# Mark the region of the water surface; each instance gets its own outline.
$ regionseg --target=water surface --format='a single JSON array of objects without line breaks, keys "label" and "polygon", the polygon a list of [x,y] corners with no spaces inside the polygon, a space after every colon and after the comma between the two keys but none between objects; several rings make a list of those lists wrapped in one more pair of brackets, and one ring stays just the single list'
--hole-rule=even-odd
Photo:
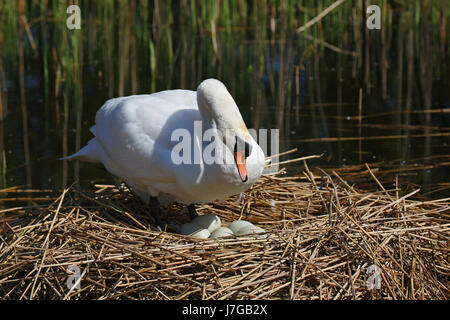
[{"label": "water surface", "polygon": [[[0,6],[0,86],[4,120],[0,124],[1,188],[22,185],[38,188],[62,189],[78,179],[85,187],[95,183],[112,183],[112,178],[100,165],[58,161],[59,157],[73,153],[91,138],[89,127],[93,125],[95,113],[107,99],[124,95],[148,93],[175,88],[195,89],[204,78],[214,77],[223,81],[235,99],[249,128],[280,128],[280,151],[299,148],[290,158],[324,153],[323,158],[309,162],[315,167],[338,167],[356,164],[392,161],[397,164],[431,163],[433,167],[410,172],[401,179],[419,185],[448,183],[448,164],[438,156],[450,154],[450,79],[448,42],[442,32],[442,15],[449,15],[445,2],[399,1],[403,6],[394,8],[379,0],[383,13],[382,30],[367,30],[363,25],[362,2],[348,1],[305,32],[297,33],[296,29],[335,1],[305,1],[250,2],[238,1],[209,2],[203,6],[197,1],[176,3],[137,1],[78,1],[83,17],[81,30],[68,30],[65,24],[67,3],[63,1],[37,1],[29,2],[6,0]],[[288,166],[293,173],[302,170],[300,163]]]}]

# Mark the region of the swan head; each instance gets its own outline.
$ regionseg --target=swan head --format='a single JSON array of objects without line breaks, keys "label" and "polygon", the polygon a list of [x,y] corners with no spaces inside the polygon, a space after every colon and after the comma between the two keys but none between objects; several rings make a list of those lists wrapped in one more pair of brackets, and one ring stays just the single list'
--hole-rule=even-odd
[{"label": "swan head", "polygon": [[247,159],[252,152],[253,139],[250,134],[245,124],[239,109],[230,93],[221,81],[214,79],[207,79],[200,83],[197,89],[197,101],[200,112],[204,121],[208,121],[211,127],[216,128],[223,142],[233,155],[235,164],[242,182],[246,182],[248,178],[246,163]]}]

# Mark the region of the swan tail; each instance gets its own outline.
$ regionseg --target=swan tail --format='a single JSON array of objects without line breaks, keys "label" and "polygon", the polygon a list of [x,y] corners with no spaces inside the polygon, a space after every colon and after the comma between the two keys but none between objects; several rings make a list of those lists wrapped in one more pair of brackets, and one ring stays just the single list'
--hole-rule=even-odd
[{"label": "swan tail", "polygon": [[79,160],[83,161],[96,163],[101,162],[101,146],[96,139],[97,138],[94,138],[89,141],[87,145],[82,148],[77,152],[71,155],[64,157],[58,159],[60,160]]},{"label": "swan tail", "polygon": [[96,136],[96,126],[95,125],[91,127],[89,128],[91,129],[89,129],[91,133],[95,136]]}]

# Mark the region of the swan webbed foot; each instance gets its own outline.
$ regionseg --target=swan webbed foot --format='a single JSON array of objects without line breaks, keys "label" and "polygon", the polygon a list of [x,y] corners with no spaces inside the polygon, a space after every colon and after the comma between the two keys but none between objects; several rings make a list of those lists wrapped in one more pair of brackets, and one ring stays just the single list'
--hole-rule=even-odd
[{"label": "swan webbed foot", "polygon": [[157,226],[164,230],[164,225],[161,220],[160,217],[161,212],[160,205],[159,201],[157,197],[150,197],[150,201],[149,203],[151,215],[152,215],[156,222]]},{"label": "swan webbed foot", "polygon": [[198,217],[198,213],[197,212],[194,204],[191,204],[187,206],[189,213],[189,214],[191,221],[195,218]]}]

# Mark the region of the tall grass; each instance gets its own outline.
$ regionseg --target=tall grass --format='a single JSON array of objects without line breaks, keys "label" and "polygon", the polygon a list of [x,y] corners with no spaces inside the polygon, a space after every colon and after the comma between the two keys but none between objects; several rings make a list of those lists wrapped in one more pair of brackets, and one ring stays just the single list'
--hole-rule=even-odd
[{"label": "tall grass", "polygon": [[[232,52],[221,50],[221,43],[230,39],[230,35],[236,33],[243,39],[253,40],[260,38],[259,34],[268,32],[264,39],[295,41],[300,50],[312,44],[311,40],[301,35],[295,36],[295,30],[335,1],[329,0],[314,1],[310,0],[265,0],[249,2],[243,0],[203,1],[156,1],[139,0],[127,1],[101,0],[96,2],[88,1],[74,1],[82,6],[83,24],[80,39],[76,41],[78,32],[66,30],[64,21],[68,17],[64,9],[72,2],[53,0],[31,1],[25,14],[35,34],[40,32],[39,51],[41,56],[45,87],[45,101],[49,99],[50,86],[49,63],[52,59],[53,51],[62,52],[65,47],[82,46],[87,53],[84,59],[90,63],[98,59],[104,66],[101,78],[108,83],[109,94],[123,94],[138,91],[134,72],[130,72],[134,62],[151,84],[142,88],[154,90],[175,85],[173,73],[183,58],[180,53],[184,45],[195,47],[197,57],[201,56],[202,67],[214,74],[210,66],[217,62],[230,61]],[[354,1],[348,0],[338,9],[328,15],[307,32],[317,39],[326,37],[325,41],[332,44],[347,43],[348,47],[358,52],[360,45],[360,32],[364,32],[363,10],[365,1]],[[444,2],[437,0],[422,1],[416,5],[410,5],[407,0],[394,2],[402,6],[395,9],[402,18],[400,23],[406,26],[405,16],[412,13],[414,30],[422,30],[429,23],[430,38],[446,51],[446,22],[449,14]],[[18,43],[17,14],[14,9],[15,0],[4,0],[0,5],[0,24],[3,35],[2,54],[10,72],[17,64],[16,56]],[[392,9],[385,1],[377,0],[383,11],[383,32],[370,32],[370,44],[376,47],[390,47],[392,39]],[[157,72],[158,65],[167,65],[172,70],[162,77]],[[419,54],[420,33],[415,31],[415,51]],[[319,42],[320,56],[326,49],[323,42]],[[255,57],[248,57],[247,63],[255,63]],[[132,57],[132,51],[137,49],[137,58]],[[252,14],[256,9],[260,12],[256,18]],[[378,57],[371,56],[369,61]],[[144,60],[136,62],[138,57]],[[425,14],[430,13],[429,19]],[[361,54],[359,60],[365,56]]]},{"label": "tall grass", "polygon": [[[60,152],[65,155],[80,147],[88,133],[82,122],[88,116],[92,122],[92,109],[98,108],[96,97],[89,96],[89,89],[95,82],[102,90],[97,94],[99,100],[125,95],[150,92],[179,87],[193,89],[206,77],[217,77],[225,81],[233,95],[244,97],[243,103],[251,106],[253,111],[243,110],[244,117],[251,118],[253,126],[282,127],[284,137],[288,140],[292,126],[299,126],[299,111],[310,111],[316,121],[308,125],[317,137],[330,129],[321,105],[324,92],[336,91],[336,108],[342,132],[342,102],[350,102],[345,93],[349,90],[339,79],[347,77],[350,69],[352,78],[358,79],[365,97],[371,94],[381,96],[380,103],[386,103],[387,97],[396,96],[398,109],[428,108],[432,106],[433,89],[431,75],[442,71],[438,63],[429,63],[448,58],[447,26],[450,14],[444,0],[428,0],[418,1],[398,0],[394,2],[379,0],[369,1],[382,7],[382,30],[367,31],[364,9],[370,2],[365,0],[348,0],[306,31],[297,35],[296,30],[332,4],[335,0],[262,0],[256,1],[234,0],[211,1],[189,0],[171,1],[152,0],[109,0],[89,1],[47,0],[25,1],[23,11],[18,12],[16,0],[1,0],[0,5],[0,103],[5,113],[7,103],[6,80],[17,82],[20,74],[37,65],[41,68],[43,109],[41,115],[46,121],[46,131],[55,126],[62,131]],[[82,16],[82,30],[66,29],[67,6],[73,3],[80,5]],[[330,88],[323,77],[323,56],[329,57],[337,68],[338,88]],[[32,38],[37,42],[37,50],[32,50],[29,35],[21,29],[22,15],[28,20]],[[411,122],[409,112],[399,119],[407,125]],[[24,123],[28,117],[26,108],[22,108]],[[359,88],[354,88],[354,98],[358,96]],[[306,110],[304,105],[319,104]],[[79,170],[78,163],[74,168],[76,177]],[[314,81],[299,81],[310,77]],[[389,76],[395,70],[396,77]],[[24,56],[19,60],[21,50]]]}]

